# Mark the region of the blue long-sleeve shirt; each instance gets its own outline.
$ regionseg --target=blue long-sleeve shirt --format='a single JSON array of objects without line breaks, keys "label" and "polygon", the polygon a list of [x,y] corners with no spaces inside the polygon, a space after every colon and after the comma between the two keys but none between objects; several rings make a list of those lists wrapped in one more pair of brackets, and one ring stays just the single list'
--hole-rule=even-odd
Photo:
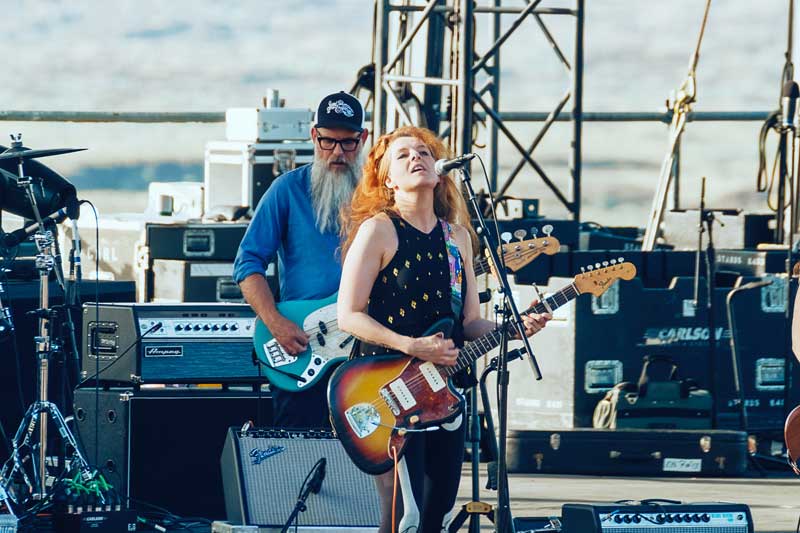
[{"label": "blue long-sleeve shirt", "polygon": [[281,176],[274,181],[260,201],[250,224],[240,245],[234,264],[234,280],[238,283],[252,274],[264,275],[267,266],[277,253],[281,301],[325,298],[338,290],[341,274],[341,266],[338,250],[340,239],[336,232],[321,233],[317,227],[311,199],[311,165],[306,165]]}]

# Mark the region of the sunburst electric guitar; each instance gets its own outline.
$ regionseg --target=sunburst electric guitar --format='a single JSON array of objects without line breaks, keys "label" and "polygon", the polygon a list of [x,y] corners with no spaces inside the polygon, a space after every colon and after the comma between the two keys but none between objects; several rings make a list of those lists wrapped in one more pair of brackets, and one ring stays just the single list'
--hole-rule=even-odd
[{"label": "sunburst electric guitar", "polygon": [[[333,426],[342,444],[355,464],[366,473],[376,475],[387,471],[393,466],[393,452],[401,458],[409,432],[441,424],[452,420],[463,410],[464,398],[453,386],[450,377],[499,345],[503,337],[500,328],[466,344],[459,352],[456,366],[441,366],[402,354],[361,357],[344,362],[333,374],[329,383],[328,395]],[[636,275],[634,264],[613,261],[611,266],[588,271],[575,277],[572,283],[523,313],[544,313],[562,306],[581,294],[588,293],[598,296],[604,292],[618,279],[630,280]],[[442,332],[447,336],[452,328],[452,320],[446,319],[435,323],[424,335]]]},{"label": "sunburst electric guitar", "polygon": [[[334,366],[347,358],[353,337],[339,329],[336,318],[336,294],[324,299],[300,301],[287,301],[278,303],[277,308],[281,315],[298,325],[310,338],[306,350],[296,355],[287,354],[260,319],[256,319],[253,338],[254,347],[257,358],[263,365],[264,372],[271,385],[286,391],[297,392],[313,385]],[[497,251],[503,255],[506,268],[512,272],[520,269],[542,254],[553,255],[559,251],[560,244],[557,238],[548,236],[503,244]],[[488,258],[480,257],[473,262],[476,275],[487,273],[491,267]]]}]

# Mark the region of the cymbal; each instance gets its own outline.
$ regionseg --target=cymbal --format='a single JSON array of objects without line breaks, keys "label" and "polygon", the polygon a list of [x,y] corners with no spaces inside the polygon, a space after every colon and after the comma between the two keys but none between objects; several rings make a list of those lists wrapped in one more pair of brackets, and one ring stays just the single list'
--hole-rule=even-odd
[{"label": "cymbal", "polygon": [[14,147],[8,149],[0,154],[0,160],[9,159],[29,159],[45,157],[69,153],[86,150],[86,148],[76,148],[46,149],[42,149],[34,150],[23,147]]}]

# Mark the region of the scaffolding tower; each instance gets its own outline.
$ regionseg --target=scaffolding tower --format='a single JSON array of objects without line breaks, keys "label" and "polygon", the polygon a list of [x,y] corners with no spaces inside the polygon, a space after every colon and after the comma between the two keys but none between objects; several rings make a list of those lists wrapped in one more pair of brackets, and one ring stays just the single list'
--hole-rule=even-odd
[{"label": "scaffolding tower", "polygon": [[[542,7],[542,0],[529,0],[523,3],[497,0],[476,1],[472,0],[376,0],[373,41],[374,84],[367,106],[371,109],[373,135],[377,136],[403,125],[424,126],[439,134],[455,155],[474,151],[477,122],[486,121],[487,133],[485,150],[492,193],[498,198],[503,196],[523,169],[529,166],[566,209],[573,220],[580,220],[581,196],[581,166],[584,0],[574,0],[574,8]],[[570,76],[571,82],[531,140],[521,139],[510,130],[500,106],[501,50],[511,35],[531,28],[543,34],[560,63]],[[564,192],[536,159],[535,151],[561,112],[571,102],[571,130],[569,191]],[[544,21],[549,16],[574,16],[574,53],[571,63]],[[498,143],[501,133],[514,148],[519,158],[509,174],[501,177],[498,162]],[[486,31],[490,45],[484,50],[477,50],[477,34],[479,30]]]}]

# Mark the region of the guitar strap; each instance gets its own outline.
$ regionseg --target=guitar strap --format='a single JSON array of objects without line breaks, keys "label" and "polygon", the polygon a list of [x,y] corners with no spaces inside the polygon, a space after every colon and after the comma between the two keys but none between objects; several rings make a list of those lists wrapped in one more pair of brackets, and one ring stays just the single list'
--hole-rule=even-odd
[{"label": "guitar strap", "polygon": [[440,219],[443,231],[449,266],[450,275],[451,308],[453,311],[455,321],[460,318],[463,307],[462,285],[463,283],[463,268],[461,256],[459,249],[453,238],[453,232],[452,227],[445,219]]}]

